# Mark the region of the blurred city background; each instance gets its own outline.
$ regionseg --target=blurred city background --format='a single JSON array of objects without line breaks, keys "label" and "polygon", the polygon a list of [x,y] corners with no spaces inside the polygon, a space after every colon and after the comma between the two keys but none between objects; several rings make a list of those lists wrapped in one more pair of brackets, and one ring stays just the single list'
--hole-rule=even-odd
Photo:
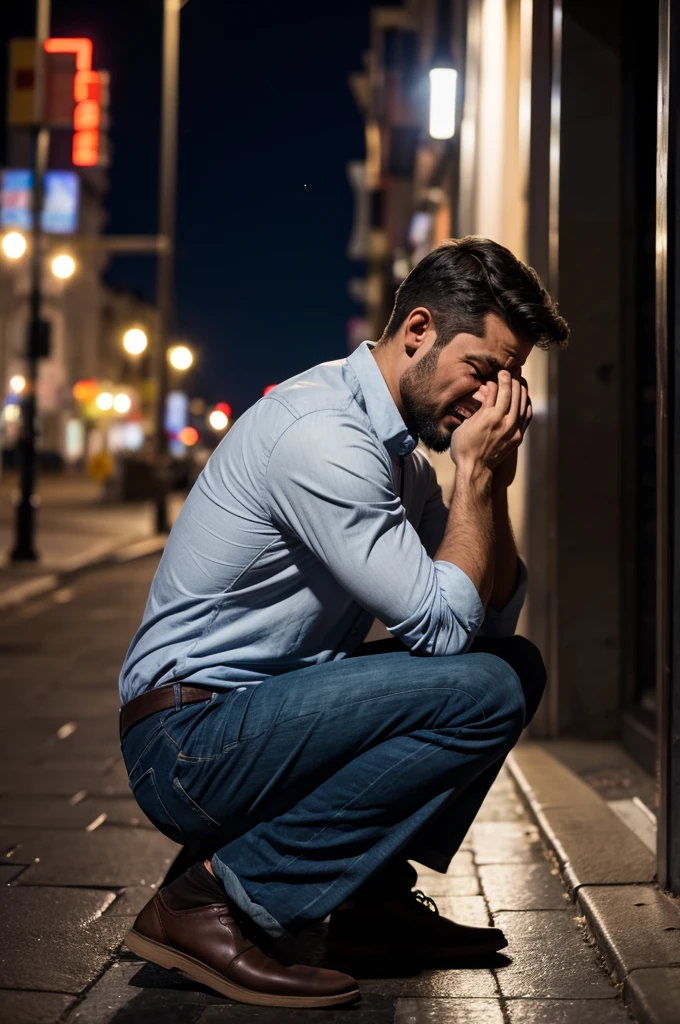
[{"label": "blurred city background", "polygon": [[[0,828],[19,874],[9,876],[14,920],[23,920],[33,885],[110,887],[115,894],[162,881],[160,847],[153,847],[156,875],[140,852],[132,875],[109,868],[81,883],[56,868],[33,883],[35,836],[84,827],[61,806],[84,791],[112,851],[136,830],[115,759],[115,678],[168,528],[206,460],[240,414],[274,385],[317,362],[339,358],[383,332],[397,287],[417,261],[444,238],[475,234],[494,238],[536,268],[573,330],[567,352],[533,352],[526,369],[535,413],[511,496],[513,522],[532,581],[519,629],[541,647],[549,671],[548,693],[490,819],[515,837],[539,835],[510,793],[517,787],[606,966],[639,1020],[676,1021],[680,994],[680,589],[680,550],[677,535],[680,362],[677,357],[679,11],[671,0],[405,0],[400,4],[178,0],[40,0],[12,6],[0,26],[0,79],[5,89],[0,147],[0,591],[3,684],[20,679],[25,695],[7,714],[6,736],[23,760],[0,796]],[[615,988],[593,994],[576,967],[565,990],[556,960],[541,981],[484,989],[444,988],[445,1002],[478,998],[479,1016],[425,1016],[437,988],[375,988],[372,1020],[619,1021]],[[35,1018],[25,973],[0,982],[17,1020],[55,1020],[85,994],[116,954],[121,939],[115,928],[83,971],[45,981]],[[73,672],[92,702],[88,715],[108,767],[88,747],[54,775],[57,730],[80,721]],[[531,895],[499,910],[554,915],[531,925],[546,950],[566,910],[561,892],[544,906]],[[535,856],[503,844],[499,861],[470,846],[475,865],[535,865]],[[34,710],[62,685],[73,712]],[[433,457],[446,496],[453,487],[453,465],[447,455]],[[494,903],[483,873],[460,898]],[[107,1020],[104,995],[80,1019]]]}]

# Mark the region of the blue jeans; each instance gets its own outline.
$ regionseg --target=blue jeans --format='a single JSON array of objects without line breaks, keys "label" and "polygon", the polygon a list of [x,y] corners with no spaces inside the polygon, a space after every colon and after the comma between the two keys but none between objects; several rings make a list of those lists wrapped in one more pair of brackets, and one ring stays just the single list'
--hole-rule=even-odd
[{"label": "blue jeans", "polygon": [[415,657],[404,651],[351,658],[291,672],[251,686],[214,694],[209,701],[160,712],[134,726],[122,743],[130,787],[143,811],[162,832],[177,842],[210,850],[213,869],[231,899],[272,936],[295,932],[330,913],[399,853],[444,872],[464,837],[504,759],[538,706],[546,678],[540,654],[526,639],[476,640],[475,653],[437,658]]}]

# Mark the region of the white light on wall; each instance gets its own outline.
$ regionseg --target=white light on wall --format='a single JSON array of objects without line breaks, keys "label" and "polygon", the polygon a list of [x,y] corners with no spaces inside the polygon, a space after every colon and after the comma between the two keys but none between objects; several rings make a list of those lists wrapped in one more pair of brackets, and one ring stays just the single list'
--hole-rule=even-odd
[{"label": "white light on wall", "polygon": [[430,104],[429,133],[432,138],[442,140],[452,138],[455,132],[457,71],[451,68],[434,68],[429,71],[430,87]]},{"label": "white light on wall", "polygon": [[26,380],[24,376],[20,374],[13,375],[9,382],[9,390],[16,394],[20,394],[26,389]]}]

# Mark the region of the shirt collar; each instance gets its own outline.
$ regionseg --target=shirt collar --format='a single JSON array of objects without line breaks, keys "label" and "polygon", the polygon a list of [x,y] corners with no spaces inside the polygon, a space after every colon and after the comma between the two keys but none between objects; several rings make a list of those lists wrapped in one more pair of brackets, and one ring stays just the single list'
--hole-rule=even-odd
[{"label": "shirt collar", "polygon": [[347,364],[353,372],[359,384],[366,412],[380,440],[389,452],[400,457],[408,455],[415,449],[417,442],[410,434],[395,404],[388,387],[371,351],[375,346],[374,342],[365,341],[347,358]]}]

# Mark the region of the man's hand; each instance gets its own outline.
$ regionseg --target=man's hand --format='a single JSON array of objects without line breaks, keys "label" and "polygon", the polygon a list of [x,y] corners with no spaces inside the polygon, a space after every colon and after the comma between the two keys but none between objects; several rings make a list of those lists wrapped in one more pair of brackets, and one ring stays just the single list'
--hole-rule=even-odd
[{"label": "man's hand", "polygon": [[[493,489],[508,488],[513,483],[516,474],[518,454],[517,448],[498,465],[493,474]],[[521,384],[523,389],[520,404],[520,413],[522,441],[530,424],[533,414],[531,400],[528,393],[528,386],[526,380],[522,377]]]},{"label": "man's hand", "polygon": [[508,371],[499,371],[498,383],[490,381],[481,387],[474,397],[481,402],[480,408],[453,433],[451,455],[458,469],[480,467],[493,471],[518,447],[522,439],[522,420],[520,413],[522,402],[526,411],[526,387],[518,379],[513,379]]}]

